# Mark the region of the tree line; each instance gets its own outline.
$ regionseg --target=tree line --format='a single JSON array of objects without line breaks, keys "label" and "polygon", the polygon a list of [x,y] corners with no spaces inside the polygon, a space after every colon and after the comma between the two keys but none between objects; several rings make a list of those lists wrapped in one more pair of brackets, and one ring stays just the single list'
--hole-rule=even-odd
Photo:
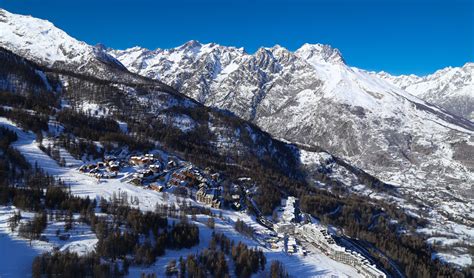
[{"label": "tree line", "polygon": [[[198,278],[203,277],[230,277],[229,270],[228,260],[232,260],[234,265],[234,274],[238,277],[248,278],[257,273],[262,274],[265,268],[266,262],[266,258],[262,251],[256,248],[250,248],[242,242],[235,243],[222,233],[214,233],[213,231],[208,248],[202,250],[194,254],[189,254],[186,258],[180,257],[178,261],[174,259],[169,261],[166,267],[166,275],[170,277],[194,277]],[[278,276],[286,273],[283,266],[279,262],[279,268],[275,268],[273,261],[268,277],[287,277],[287,275]]]}]

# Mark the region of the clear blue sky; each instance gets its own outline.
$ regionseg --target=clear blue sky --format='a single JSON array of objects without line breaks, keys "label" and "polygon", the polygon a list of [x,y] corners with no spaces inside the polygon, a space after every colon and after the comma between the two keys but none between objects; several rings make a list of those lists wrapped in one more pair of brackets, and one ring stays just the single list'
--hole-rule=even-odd
[{"label": "clear blue sky", "polygon": [[293,51],[306,42],[330,44],[340,49],[348,64],[370,70],[384,70],[394,74],[426,74],[446,66],[460,66],[469,61],[474,61],[474,0],[362,0],[326,0],[322,1],[298,0],[220,0],[176,0],[170,1],[142,0],[0,0],[0,6],[12,12],[31,15],[49,20],[73,36],[91,44],[102,43],[110,47],[121,49],[137,45],[152,49],[174,47],[192,39],[241,47],[252,53],[259,47],[279,44]]}]

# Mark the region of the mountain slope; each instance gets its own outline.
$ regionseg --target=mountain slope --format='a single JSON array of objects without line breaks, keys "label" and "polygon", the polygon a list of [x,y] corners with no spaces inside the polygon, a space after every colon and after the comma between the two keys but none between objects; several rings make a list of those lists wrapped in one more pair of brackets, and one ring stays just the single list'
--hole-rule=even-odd
[{"label": "mountain slope", "polygon": [[[91,107],[102,110],[113,116],[137,125],[147,123],[152,126],[166,127],[177,136],[182,136],[183,143],[174,145],[179,148],[191,142],[187,147],[203,144],[217,155],[226,156],[230,165],[241,160],[254,163],[253,159],[261,160],[265,165],[287,175],[296,177],[301,175],[299,151],[295,146],[277,141],[253,125],[223,111],[207,108],[181,94],[160,82],[131,73],[114,58],[105,52],[103,47],[93,47],[71,37],[48,21],[26,16],[12,14],[4,10],[0,10],[0,61],[3,66],[2,89],[28,95],[32,91],[54,91],[62,93],[61,97],[66,99],[70,106],[89,113]],[[202,45],[192,40],[181,49],[191,55]],[[224,53],[223,65],[228,65],[244,49],[231,49],[236,55]],[[37,84],[38,89],[33,89],[24,85]],[[79,70],[74,70],[74,66],[83,63]],[[103,59],[112,63],[103,63]],[[209,52],[214,47],[210,45]],[[15,68],[21,69],[16,73]],[[234,161],[233,154],[237,154]],[[95,71],[100,67],[100,72]]]},{"label": "mountain slope", "polygon": [[[241,49],[210,44],[203,45],[193,41],[175,49],[150,51],[140,48],[109,52],[125,64],[130,70],[146,76],[162,80],[204,104],[229,110],[242,117],[253,121],[266,130],[279,137],[305,143],[320,145],[361,163],[362,168],[369,167],[373,164],[387,163],[391,154],[401,161],[393,166],[400,166],[417,158],[409,158],[410,149],[406,144],[412,144],[410,137],[430,138],[436,135],[454,133],[465,139],[469,139],[473,131],[473,124],[469,122],[446,113],[359,69],[348,67],[337,50],[325,45],[305,45],[294,53],[278,46],[271,48],[261,48],[254,54],[247,54]],[[362,139],[367,136],[376,140],[369,144]],[[427,144],[419,143],[421,148]],[[346,140],[352,137],[357,140]]]},{"label": "mountain slope", "polygon": [[[111,56],[100,46],[91,46],[81,41],[76,40],[60,29],[54,26],[51,22],[29,16],[13,14],[0,8],[0,46],[30,60],[38,65],[61,71],[73,72],[77,74],[82,74],[105,80],[112,80],[125,83],[146,83],[150,81],[129,72],[128,72],[120,62]],[[164,84],[163,89],[170,90]]]},{"label": "mountain slope", "polygon": [[50,81],[52,80],[47,80],[45,74],[34,64],[19,56],[15,55],[11,52],[0,47],[0,91],[6,91],[23,93],[27,91],[32,92],[39,92],[52,91],[55,84]]},{"label": "mountain slope", "polygon": [[454,114],[461,116],[472,121],[474,120],[474,63],[467,63],[461,67],[450,67],[436,71],[435,73],[421,77],[410,75],[393,76],[387,73],[383,72],[375,74],[379,77],[412,94],[426,101],[440,106]]},{"label": "mountain slope", "polygon": [[[129,70],[167,83],[189,96],[207,105],[229,110],[242,118],[250,120],[273,135],[290,141],[320,146],[346,159],[361,168],[389,183],[395,184],[404,195],[406,200],[415,200],[444,214],[451,214],[462,222],[472,223],[472,212],[467,205],[473,199],[474,169],[474,124],[440,109],[363,70],[347,66],[338,50],[326,45],[314,45],[306,44],[293,53],[280,46],[261,48],[252,55],[242,49],[192,41],[173,49],[152,51],[137,47],[126,50],[109,50],[110,54],[122,62]],[[446,209],[445,204],[455,202],[454,210]]]}]

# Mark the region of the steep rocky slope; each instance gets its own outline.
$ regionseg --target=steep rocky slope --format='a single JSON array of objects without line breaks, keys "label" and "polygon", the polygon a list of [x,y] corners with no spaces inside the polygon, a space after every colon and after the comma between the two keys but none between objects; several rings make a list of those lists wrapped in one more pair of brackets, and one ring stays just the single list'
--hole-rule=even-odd
[{"label": "steep rocky slope", "polygon": [[[452,193],[461,198],[472,198],[473,168],[472,153],[474,149],[472,138],[474,127],[473,123],[448,113],[413,96],[391,84],[362,70],[347,66],[338,50],[326,45],[304,45],[293,53],[282,47],[260,48],[255,54],[248,54],[242,49],[211,44],[200,44],[194,40],[174,49],[152,51],[137,47],[122,51],[112,50],[108,51],[130,70],[139,74],[164,81],[189,96],[207,105],[229,110],[245,119],[250,120],[273,135],[290,141],[322,146],[391,183],[396,184],[407,193],[443,195],[449,200]],[[442,193],[446,184],[451,185],[452,192]],[[428,190],[420,193],[420,187]]]}]

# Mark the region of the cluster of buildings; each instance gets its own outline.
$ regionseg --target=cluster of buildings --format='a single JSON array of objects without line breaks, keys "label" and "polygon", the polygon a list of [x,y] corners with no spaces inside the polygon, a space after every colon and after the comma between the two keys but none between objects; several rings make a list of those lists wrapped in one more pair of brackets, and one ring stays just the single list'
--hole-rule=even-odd
[{"label": "cluster of buildings", "polygon": [[[147,154],[131,156],[126,160],[120,160],[113,156],[108,156],[104,157],[103,161],[82,165],[78,170],[98,178],[96,179],[117,177],[119,170],[130,168],[130,175],[124,174],[130,183],[137,186],[143,186],[149,189],[160,192],[170,189],[174,192],[183,191],[185,190],[191,194],[194,193],[197,201],[215,208],[220,208],[223,200],[221,186],[218,184],[221,182],[219,173],[212,173],[211,169],[207,168],[202,171],[194,167],[190,164],[184,163],[180,164],[175,160],[171,159],[166,163],[153,154],[149,153]],[[232,196],[233,204],[236,209],[240,209],[240,195]]]},{"label": "cluster of buildings", "polygon": [[201,185],[199,189],[196,193],[196,200],[199,202],[209,205],[214,208],[220,208],[221,204],[221,198],[220,189],[216,188],[208,188],[202,184]]},{"label": "cluster of buildings", "polygon": [[353,266],[363,276],[369,278],[379,278],[386,277],[386,274],[378,269],[360,254],[354,251],[349,250],[337,244],[336,243],[330,234],[328,234],[327,230],[321,226],[313,224],[305,224],[296,228],[296,232],[304,237],[311,243],[319,249],[325,254],[336,261]]},{"label": "cluster of buildings", "polygon": [[177,187],[186,188],[186,190],[194,191],[197,190],[196,195],[196,201],[207,204],[213,207],[220,207],[220,191],[217,190],[217,184],[211,182],[210,178],[206,177],[206,174],[193,167],[191,164],[182,168],[176,170],[171,174],[167,184],[170,187]]},{"label": "cluster of buildings", "polygon": [[116,157],[112,156],[105,156],[104,160],[96,163],[86,164],[82,165],[79,169],[80,172],[88,174],[100,180],[102,178],[113,178],[117,177],[117,174],[120,168],[124,166],[124,161],[119,161]]},{"label": "cluster of buildings", "polygon": [[[167,183],[168,186],[183,187],[196,193],[195,194],[196,201],[210,206],[214,208],[219,208],[223,205],[224,201],[221,176],[217,173],[213,173],[210,168],[207,168],[202,171],[190,165],[175,170],[171,175]],[[230,196],[230,200],[226,199],[231,202],[231,207],[237,210],[241,210],[241,200],[242,198],[240,194],[232,193]]]},{"label": "cluster of buildings", "polygon": [[207,181],[207,179],[196,169],[191,166],[189,166],[182,169],[180,169],[174,172],[169,180],[168,183],[170,185],[178,186],[195,187],[199,184],[208,182]]},{"label": "cluster of buildings", "polygon": [[[136,185],[147,185],[149,189],[160,192],[172,187],[174,191],[186,189],[187,192],[196,192],[195,195],[197,201],[215,208],[221,208],[221,190],[218,183],[220,177],[218,173],[211,173],[211,169],[206,169],[201,171],[190,164],[180,165],[172,159],[165,165],[161,162],[152,154],[146,154],[142,156],[132,156],[129,161],[129,165],[140,167],[134,175],[130,182]],[[157,177],[163,177],[162,183],[155,183]]]},{"label": "cluster of buildings", "polygon": [[302,245],[298,243],[297,237],[291,235],[278,233],[278,234],[268,236],[265,238],[266,246],[274,250],[281,250],[285,252],[290,255],[295,254],[299,254],[305,256],[307,255],[307,251]]},{"label": "cluster of buildings", "polygon": [[[208,169],[201,171],[191,165],[180,166],[176,161],[172,160],[165,164],[152,154],[147,154],[140,156],[131,156],[128,161],[120,160],[113,156],[107,156],[100,162],[82,165],[78,170],[98,178],[115,178],[122,167],[133,166],[136,170],[129,182],[138,186],[143,185],[152,190],[161,192],[169,188],[185,188],[189,192],[195,192],[196,201],[210,206],[214,208],[220,208],[224,199],[222,195],[222,188],[219,174],[213,173]],[[275,224],[261,216],[256,219],[263,225],[277,232],[280,238],[274,237],[267,238],[268,245],[273,249],[285,248],[287,253],[292,254],[297,252],[297,239],[307,241],[331,258],[342,263],[350,265],[357,269],[362,276],[370,278],[379,278],[386,277],[385,273],[379,270],[360,254],[345,248],[337,244],[327,230],[321,226],[313,224],[297,224],[298,218],[297,199],[290,196],[279,211],[280,222]],[[230,201],[233,208],[240,210],[242,196],[231,190],[230,194],[225,197],[226,202]],[[158,178],[162,178],[162,182],[155,182]],[[302,247],[301,251],[305,256],[306,252]]]},{"label": "cluster of buildings", "polygon": [[146,154],[142,156],[131,156],[129,160],[130,165],[141,166],[148,165],[154,163],[156,160],[154,155],[152,154]]},{"label": "cluster of buildings", "polygon": [[[150,183],[154,181],[162,174],[165,169],[162,162],[153,154],[146,154],[139,156],[131,156],[128,162],[130,166],[138,167],[137,171],[132,176],[129,182],[133,184],[138,186],[143,185],[146,183]],[[174,161],[171,162],[173,163],[169,163],[170,166],[167,165],[167,170],[171,167],[175,167],[176,165]]]}]

